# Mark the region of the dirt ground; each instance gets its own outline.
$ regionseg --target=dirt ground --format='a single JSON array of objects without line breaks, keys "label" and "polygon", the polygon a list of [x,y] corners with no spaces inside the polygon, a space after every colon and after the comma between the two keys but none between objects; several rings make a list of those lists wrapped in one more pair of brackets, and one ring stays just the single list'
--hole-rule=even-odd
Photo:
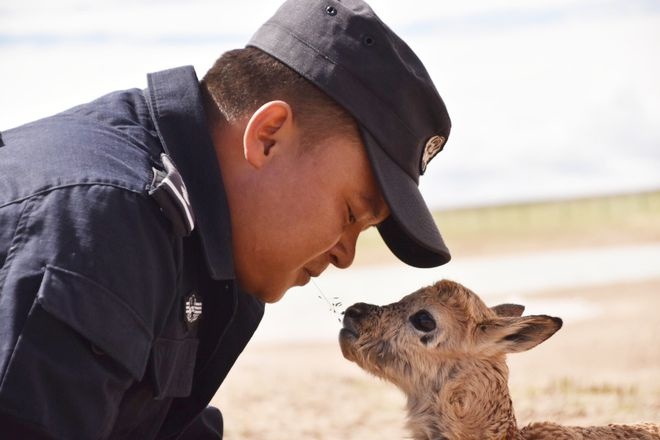
[{"label": "dirt ground", "polygon": [[[564,322],[564,327],[552,338],[529,352],[511,355],[509,361],[511,371],[510,386],[519,425],[542,420],[581,425],[660,420],[660,279],[599,288],[535,293],[533,298],[563,300],[577,298],[592,302],[597,312],[587,319]],[[396,388],[367,374],[341,357],[338,343],[254,344],[248,347],[212,402],[222,410],[225,418],[225,435],[228,440],[250,439],[269,440],[298,439],[357,440],[409,438],[403,427],[405,420],[405,399]]]}]

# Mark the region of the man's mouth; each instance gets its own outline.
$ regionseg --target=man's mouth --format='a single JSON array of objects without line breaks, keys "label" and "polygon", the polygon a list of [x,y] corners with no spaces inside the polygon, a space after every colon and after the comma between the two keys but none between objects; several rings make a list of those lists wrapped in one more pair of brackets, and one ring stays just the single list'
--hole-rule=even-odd
[{"label": "man's mouth", "polygon": [[320,274],[313,272],[306,268],[302,268],[302,273],[304,277],[300,282],[299,280],[299,285],[305,285],[309,283],[312,279],[313,278],[318,276]]},{"label": "man's mouth", "polygon": [[315,278],[321,275],[322,271],[315,271],[305,268],[304,267],[304,272],[311,278]]}]

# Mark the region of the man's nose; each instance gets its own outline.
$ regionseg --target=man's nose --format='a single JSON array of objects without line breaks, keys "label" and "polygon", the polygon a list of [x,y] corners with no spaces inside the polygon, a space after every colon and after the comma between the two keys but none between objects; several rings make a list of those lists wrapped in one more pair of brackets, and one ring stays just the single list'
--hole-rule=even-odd
[{"label": "man's nose", "polygon": [[356,249],[356,243],[358,235],[357,233],[346,232],[330,251],[331,262],[335,266],[341,269],[348,268],[354,261]]}]

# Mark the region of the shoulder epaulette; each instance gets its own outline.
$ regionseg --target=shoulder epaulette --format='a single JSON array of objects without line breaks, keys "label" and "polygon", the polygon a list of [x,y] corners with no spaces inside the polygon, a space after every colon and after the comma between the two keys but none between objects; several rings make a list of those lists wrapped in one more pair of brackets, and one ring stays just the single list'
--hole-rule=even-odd
[{"label": "shoulder epaulette", "polygon": [[194,215],[185,184],[181,176],[170,157],[165,153],[160,155],[164,170],[153,168],[154,176],[149,193],[159,205],[161,209],[171,222],[177,234],[183,236],[189,235],[193,230],[195,226],[195,222]]}]

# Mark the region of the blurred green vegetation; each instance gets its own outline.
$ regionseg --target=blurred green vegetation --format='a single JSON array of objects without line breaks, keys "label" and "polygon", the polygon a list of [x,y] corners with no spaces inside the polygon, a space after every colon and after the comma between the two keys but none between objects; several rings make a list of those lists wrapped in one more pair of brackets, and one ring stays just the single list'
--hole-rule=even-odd
[{"label": "blurred green vegetation", "polygon": [[[434,212],[434,217],[453,256],[483,254],[540,251],[548,249],[644,243],[660,241],[660,191],[574,199],[454,209]],[[357,263],[379,263],[390,259],[387,249],[376,230],[372,229],[361,235],[358,247]]]}]

